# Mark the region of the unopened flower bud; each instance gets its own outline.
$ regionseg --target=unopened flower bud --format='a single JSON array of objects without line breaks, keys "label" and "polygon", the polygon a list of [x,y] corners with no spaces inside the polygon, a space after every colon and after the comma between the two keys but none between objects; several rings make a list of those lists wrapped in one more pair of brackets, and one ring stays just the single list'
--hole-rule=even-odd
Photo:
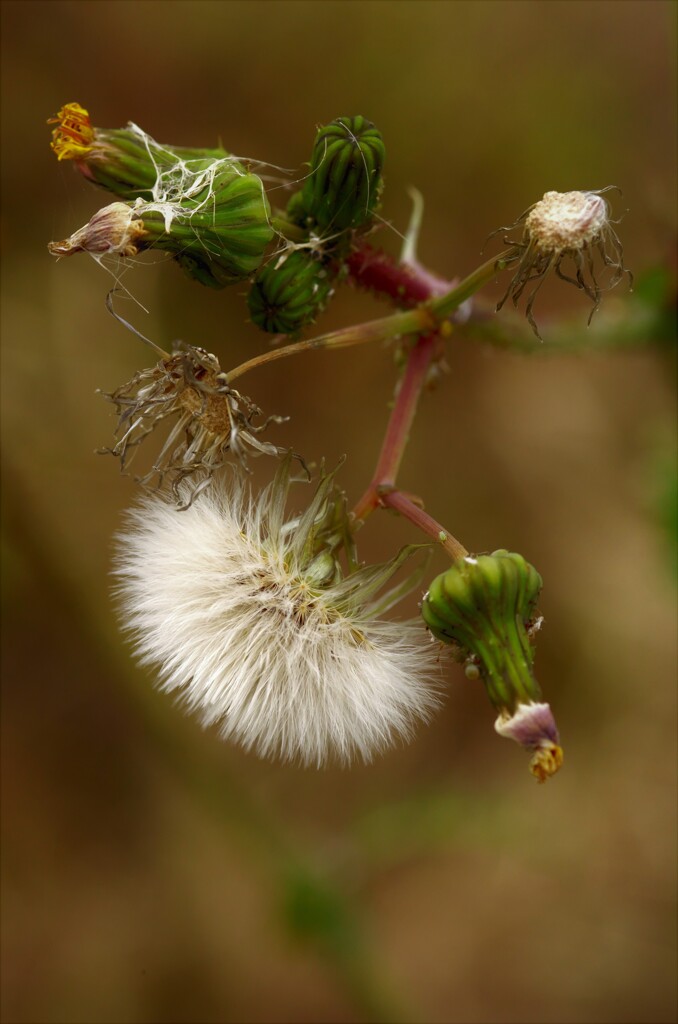
[{"label": "unopened flower bud", "polygon": [[248,304],[252,321],[263,330],[272,333],[294,334],[313,322],[326,305],[332,293],[336,271],[313,254],[304,250],[296,250],[278,261],[269,263],[261,268],[254,281],[248,297]]},{"label": "unopened flower bud", "polygon": [[433,635],[443,642],[455,645],[460,660],[465,658],[468,678],[480,675],[492,703],[499,713],[496,728],[500,734],[514,739],[534,754],[530,769],[542,781],[559,767],[562,760],[555,724],[548,705],[541,703],[541,691],[533,673],[534,652],[531,640],[531,625],[542,584],[541,576],[521,555],[499,549],[490,555],[468,556],[459,560],[432,582],[422,604],[422,616]]},{"label": "unopened flower bud", "polygon": [[379,201],[382,183],[381,177],[385,154],[384,144],[380,132],[372,123],[362,116],[338,118],[317,132],[311,160],[311,171],[302,191],[303,207],[307,216],[324,232],[330,233],[363,226],[370,221]]}]

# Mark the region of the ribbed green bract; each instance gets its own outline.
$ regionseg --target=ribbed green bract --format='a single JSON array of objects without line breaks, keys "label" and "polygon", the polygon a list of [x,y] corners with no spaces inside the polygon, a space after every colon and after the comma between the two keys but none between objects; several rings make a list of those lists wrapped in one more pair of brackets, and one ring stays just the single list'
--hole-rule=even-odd
[{"label": "ribbed green bract", "polygon": [[248,297],[248,303],[252,321],[263,330],[272,333],[294,334],[313,321],[322,310],[329,299],[336,274],[318,258],[307,251],[297,250],[289,254],[280,265],[274,262],[266,264],[256,276]]},{"label": "ribbed green bract", "polygon": [[[318,129],[311,160],[311,169],[302,191],[303,208],[306,215],[324,232],[340,232],[350,228],[357,228],[369,222],[377,206],[381,189],[381,176],[385,155],[384,145],[380,132],[372,123],[362,116],[336,118],[331,124]],[[297,208],[292,211],[298,216]]]},{"label": "ribbed green bract", "polygon": [[499,550],[490,555],[480,555],[459,560],[432,582],[422,604],[422,615],[431,632],[441,641],[458,645],[476,661],[491,700],[497,708],[513,712],[519,704],[540,700],[540,691],[532,672],[534,653],[527,630],[542,586],[541,575],[519,554]]},{"label": "ribbed green bract", "polygon": [[308,224],[308,216],[304,202],[302,191],[297,191],[291,197],[288,202],[286,210],[286,217],[291,223],[306,227]]},{"label": "ribbed green bract", "polygon": [[130,201],[140,197],[144,200],[151,200],[159,175],[166,177],[161,190],[171,187],[173,181],[180,181],[186,170],[192,175],[208,167],[217,160],[225,160],[229,155],[221,148],[206,149],[170,146],[157,143],[143,132],[130,128],[120,129],[95,129],[95,140],[90,153],[78,160],[80,171],[94,183],[106,189],[122,199]]},{"label": "ribbed green bract", "polygon": [[257,175],[246,172],[237,162],[217,161],[213,163],[214,173],[207,173],[201,189],[184,193],[177,202],[169,204],[170,224],[166,231],[167,209],[161,204],[150,204],[147,210],[143,205],[138,209],[144,226],[150,237],[143,245],[170,252],[188,275],[210,287],[220,288],[247,278],[258,268],[274,233],[270,223],[270,208],[261,180]]}]

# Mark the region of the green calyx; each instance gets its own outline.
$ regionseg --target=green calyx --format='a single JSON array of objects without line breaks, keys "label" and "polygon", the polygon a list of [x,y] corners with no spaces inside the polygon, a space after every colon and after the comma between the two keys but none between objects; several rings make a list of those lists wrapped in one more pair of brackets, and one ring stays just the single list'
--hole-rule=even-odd
[{"label": "green calyx", "polygon": [[146,234],[142,247],[169,251],[189,276],[210,287],[220,288],[247,278],[258,268],[274,233],[270,221],[270,208],[260,177],[246,171],[237,163],[228,159],[210,162],[193,181],[189,189],[181,193],[173,200],[137,204],[134,209],[142,221]]},{"label": "green calyx", "polygon": [[385,152],[381,135],[372,123],[361,116],[339,118],[318,130],[313,149],[309,173],[302,188],[291,196],[284,214],[276,218],[276,225],[283,236],[314,251],[296,250],[282,262],[269,264],[261,268],[253,284],[248,301],[252,321],[266,332],[293,335],[313,322],[329,301],[342,264],[352,245],[353,231],[368,227],[378,205],[383,184],[381,175]]},{"label": "green calyx", "polygon": [[248,305],[252,321],[262,330],[273,333],[294,334],[313,322],[331,297],[336,271],[313,254],[304,250],[292,251],[282,262],[270,262],[260,269],[252,285],[248,298]]},{"label": "green calyx", "polygon": [[369,223],[378,205],[382,186],[382,172],[385,155],[385,150],[381,134],[373,124],[362,116],[338,118],[318,130],[311,158],[311,169],[301,193],[301,199],[292,198],[287,215],[296,222],[315,225],[324,233],[340,232],[365,226]]},{"label": "green calyx", "polygon": [[456,562],[432,582],[422,604],[422,617],[436,639],[459,647],[469,666],[477,666],[491,701],[498,710],[514,713],[518,705],[540,700],[541,692],[532,671],[534,652],[528,631],[543,581],[535,569],[519,554],[499,550],[490,555],[469,556]]},{"label": "green calyx", "polygon": [[77,162],[80,170],[89,180],[124,200],[131,201],[139,198],[148,201],[177,187],[185,176],[193,177],[218,160],[226,160],[229,156],[223,148],[203,149],[159,144],[139,129],[132,126],[124,129],[95,129],[92,149]]}]

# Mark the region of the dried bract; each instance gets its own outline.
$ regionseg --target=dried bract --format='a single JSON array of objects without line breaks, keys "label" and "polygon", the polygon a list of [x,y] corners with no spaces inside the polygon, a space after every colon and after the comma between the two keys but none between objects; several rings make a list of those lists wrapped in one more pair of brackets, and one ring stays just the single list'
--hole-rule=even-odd
[{"label": "dried bract", "polygon": [[138,253],[143,238],[147,236],[147,232],[142,222],[131,207],[122,202],[115,202],[97,211],[87,224],[62,241],[48,243],[48,250],[52,255],[61,256],[72,255],[81,252],[87,252],[96,258],[108,254],[115,254],[125,257],[132,257]]},{"label": "dried bract", "polygon": [[[150,471],[137,479],[140,483],[160,487],[167,480],[181,508],[187,507],[199,492],[209,485],[212,475],[231,453],[246,469],[248,451],[255,454],[282,455],[286,450],[258,438],[270,423],[283,423],[286,417],[270,416],[261,423],[255,423],[263,413],[249,398],[230,388],[215,356],[198,347],[186,346],[153,367],[140,371],[127,383],[105,397],[116,405],[120,418],[115,432],[118,439],[114,447],[102,450],[120,458],[122,470],[126,468],[139,445],[164,421],[174,417],[175,421]],[[196,484],[178,491],[182,480],[201,471]]]}]

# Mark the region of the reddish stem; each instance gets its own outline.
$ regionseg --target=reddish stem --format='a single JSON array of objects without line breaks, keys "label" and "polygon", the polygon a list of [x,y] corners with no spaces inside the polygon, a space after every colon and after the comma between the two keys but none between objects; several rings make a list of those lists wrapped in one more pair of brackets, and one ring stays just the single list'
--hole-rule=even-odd
[{"label": "reddish stem", "polygon": [[414,501],[402,491],[382,489],[379,495],[381,505],[392,508],[404,516],[425,533],[440,544],[450,555],[454,561],[469,555],[467,549]]},{"label": "reddish stem", "polygon": [[[405,371],[397,393],[372,481],[353,510],[353,521],[357,529],[379,505],[392,507],[444,546],[454,560],[468,553],[446,530],[402,492],[395,490],[395,482],[429,367],[434,356],[442,331],[420,336],[410,351]],[[351,278],[359,286],[387,295],[399,306],[414,306],[448,292],[451,286],[419,265],[398,263],[387,254],[368,245],[363,245],[352,253],[347,262]]]},{"label": "reddish stem", "polygon": [[380,503],[379,487],[394,486],[426,376],[439,336],[435,333],[420,337],[410,352],[406,368],[395,400],[378,460],[371,483],[353,510],[354,520],[358,526]]},{"label": "reddish stem", "polygon": [[399,263],[386,253],[367,244],[362,244],[359,248],[353,251],[346,262],[351,280],[360,287],[390,297],[398,306],[411,307],[450,290],[451,284],[436,276],[420,265]]}]

